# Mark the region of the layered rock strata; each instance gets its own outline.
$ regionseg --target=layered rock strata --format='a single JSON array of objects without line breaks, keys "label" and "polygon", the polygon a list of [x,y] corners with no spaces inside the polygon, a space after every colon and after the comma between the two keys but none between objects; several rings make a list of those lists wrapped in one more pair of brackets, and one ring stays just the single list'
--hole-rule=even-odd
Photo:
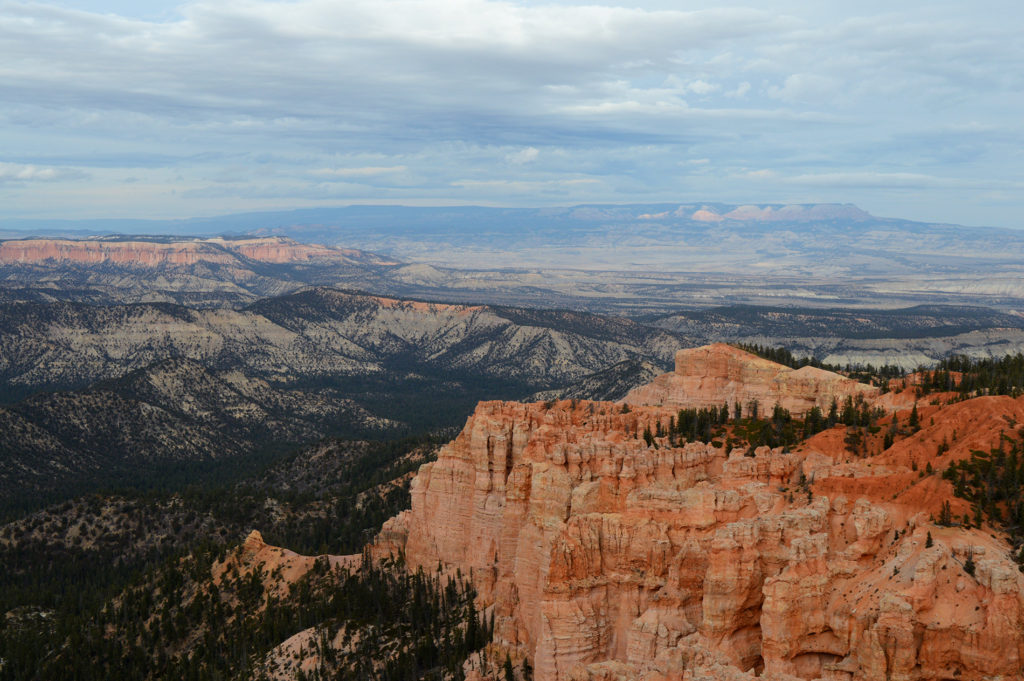
[{"label": "layered rock strata", "polygon": [[763,413],[777,404],[795,414],[806,413],[816,406],[826,411],[834,400],[841,405],[847,397],[874,398],[879,390],[838,374],[809,366],[795,369],[766,360],[726,344],[718,343],[706,346],[678,351],[675,356],[675,371],[657,377],[649,384],[634,389],[622,401],[631,405],[660,405],[677,409],[685,408],[718,407],[725,403],[732,409],[735,403],[748,410],[756,402]]},{"label": "layered rock strata", "polygon": [[240,256],[253,261],[278,264],[371,262],[377,264],[393,264],[357,250],[336,248],[313,244],[303,244],[283,237],[268,237],[247,239],[186,239],[164,241],[148,240],[82,239],[32,239],[0,241],[0,265],[7,264],[73,263],[90,265],[111,264],[138,267],[155,267],[165,265],[194,265],[201,262],[212,264],[234,264]]},{"label": "layered rock strata", "polygon": [[[935,526],[928,518],[952,492],[938,476],[924,476],[892,459],[844,461],[812,440],[801,452],[725,450],[721,444],[688,443],[671,448],[664,438],[650,446],[637,434],[668,423],[670,408],[637,406],[625,413],[620,405],[604,402],[560,402],[553,405],[482,402],[457,438],[420,470],[412,485],[412,509],[387,522],[374,548],[378,555],[402,551],[410,565],[434,569],[439,564],[472,576],[484,605],[494,607],[497,643],[531,658],[537,681],[636,679],[651,681],[764,677],[842,680],[1022,678],[1024,650],[1024,579],[1009,556],[1009,545],[988,531]],[[1006,400],[1017,411],[1020,401]]]}]

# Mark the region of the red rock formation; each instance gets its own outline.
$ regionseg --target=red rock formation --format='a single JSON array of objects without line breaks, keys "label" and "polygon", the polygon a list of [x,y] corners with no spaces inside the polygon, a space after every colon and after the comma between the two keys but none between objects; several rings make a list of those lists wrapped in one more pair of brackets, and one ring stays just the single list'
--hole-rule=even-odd
[{"label": "red rock formation", "polygon": [[835,373],[808,366],[796,370],[767,360],[725,344],[717,344],[677,351],[675,359],[675,371],[658,377],[652,383],[632,390],[622,402],[632,405],[659,405],[676,409],[685,408],[718,407],[725,403],[731,408],[737,401],[745,410],[756,400],[763,414],[777,404],[795,414],[805,413],[815,406],[827,410],[835,398],[840,404],[849,396],[871,398],[877,394],[878,390]]},{"label": "red rock formation", "polygon": [[85,264],[113,263],[149,267],[165,264],[190,265],[200,261],[225,263],[233,260],[232,255],[220,249],[211,248],[200,241],[168,243],[92,240],[30,239],[0,242],[0,264],[58,262],[73,262]]},{"label": "red rock formation", "polygon": [[106,263],[142,267],[154,267],[162,265],[191,265],[202,262],[223,264],[237,262],[238,256],[261,262],[274,263],[343,263],[368,260],[382,264],[388,264],[360,251],[299,243],[281,236],[239,240],[211,239],[185,239],[169,242],[147,241],[125,241],[105,239],[26,239],[0,242],[0,264],[67,262],[86,264]]},{"label": "red rock formation", "polygon": [[[420,470],[412,485],[412,508],[387,523],[374,549],[379,554],[403,550],[410,564],[433,568],[439,563],[473,577],[483,605],[493,605],[499,644],[530,656],[537,681],[636,679],[657,680],[753,678],[862,680],[1022,678],[1024,666],[1024,579],[1009,556],[1010,547],[991,530],[935,527],[927,515],[952,493],[946,481],[910,469],[911,449],[939,464],[927,428],[881,456],[845,462],[846,454],[822,447],[836,438],[817,437],[793,454],[761,447],[752,457],[699,442],[671,448],[664,439],[650,447],[636,434],[670,418],[672,408],[637,406],[626,413],[613,403],[561,402],[554,405],[482,402],[457,438]],[[982,406],[995,417],[1001,409],[1013,418],[1024,403],[1006,398]],[[947,410],[955,417],[969,402],[935,411],[936,428]],[[963,569],[968,553],[978,566],[973,577]],[[925,547],[929,531],[935,545]]]}]

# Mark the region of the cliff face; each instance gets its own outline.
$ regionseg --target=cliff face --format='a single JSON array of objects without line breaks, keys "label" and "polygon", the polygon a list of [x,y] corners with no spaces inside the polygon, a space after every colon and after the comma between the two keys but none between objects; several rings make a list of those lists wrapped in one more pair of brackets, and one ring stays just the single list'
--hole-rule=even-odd
[{"label": "cliff face", "polygon": [[658,377],[652,383],[634,389],[622,400],[629,405],[661,405],[675,409],[720,406],[725,402],[731,408],[737,401],[745,410],[755,400],[764,414],[778,404],[795,414],[805,413],[816,405],[826,411],[834,399],[840,404],[849,396],[874,397],[878,391],[841,375],[807,366],[796,370],[761,358],[728,345],[719,343],[697,348],[680,350],[675,354],[675,371]]},{"label": "cliff face", "polygon": [[141,267],[154,267],[164,265],[192,265],[202,262],[213,264],[229,264],[237,262],[237,256],[260,262],[280,264],[289,263],[343,263],[370,260],[380,264],[387,264],[359,251],[300,243],[282,237],[270,237],[241,240],[209,239],[185,239],[169,241],[136,241],[101,239],[27,239],[0,242],[0,264],[20,264],[64,262],[82,264],[111,264]]},{"label": "cliff face", "polygon": [[[673,409],[639,406],[624,414],[619,405],[605,402],[561,402],[554,405],[481,402],[459,436],[420,470],[412,485],[412,508],[386,524],[374,549],[379,555],[403,549],[410,564],[433,568],[439,563],[471,575],[483,603],[494,607],[497,643],[530,656],[537,680],[608,679],[790,678],[851,680],[1020,678],[1024,648],[1024,579],[1009,556],[1009,546],[986,531],[939,527],[928,520],[953,493],[945,480],[911,471],[910,461],[935,451],[925,430],[901,443],[903,455],[852,460],[827,446],[836,439],[825,432],[792,454],[761,448],[751,457],[710,444],[650,447],[635,433],[667,423]],[[1007,399],[985,407],[1020,415],[1024,402]],[[977,567],[973,577],[964,567],[970,555]]]},{"label": "cliff face", "polygon": [[[154,266],[160,264],[194,264],[204,257],[201,243],[168,244],[137,242],[78,241],[55,239],[30,239],[0,243],[0,263],[36,263],[48,261],[73,262],[88,264],[108,263],[129,264],[140,266]],[[211,252],[206,254],[206,259],[211,262],[230,262],[230,254]]]}]

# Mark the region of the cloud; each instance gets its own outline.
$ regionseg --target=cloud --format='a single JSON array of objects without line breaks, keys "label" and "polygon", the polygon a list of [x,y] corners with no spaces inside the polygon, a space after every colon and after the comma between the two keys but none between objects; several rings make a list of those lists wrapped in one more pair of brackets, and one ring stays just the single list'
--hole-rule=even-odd
[{"label": "cloud", "polygon": [[507,162],[518,165],[522,165],[536,161],[540,155],[540,151],[534,147],[528,147],[506,155]]},{"label": "cloud", "polygon": [[323,178],[340,178],[365,177],[392,174],[404,172],[408,169],[407,166],[401,165],[383,167],[379,166],[371,166],[351,168],[322,168],[310,171],[310,175]]},{"label": "cloud", "polygon": [[[592,200],[599,185],[604,200],[625,202],[657,196],[670,200],[745,202],[794,196],[846,201],[891,194],[890,188],[914,185],[955,216],[960,196],[922,178],[945,178],[959,188],[1021,177],[1024,47],[1016,34],[1024,16],[1021,5],[988,0],[964,6],[915,0],[899,5],[842,6],[779,0],[742,0],[733,8],[699,0],[682,12],[656,0],[603,4],[548,1],[446,0],[198,0],[158,15],[118,16],[115,4],[107,11],[78,11],[43,2],[5,2],[0,17],[0,91],[0,148],[18,169],[0,165],[0,183],[33,183],[34,197],[4,193],[7,210],[81,214],[81,194],[68,194],[70,181],[87,184],[119,211],[118,192],[104,190],[135,177],[141,187],[180,183],[177,194],[154,189],[145,205],[155,216],[249,209],[261,189],[271,189],[282,207],[331,195],[402,200],[474,200],[485,187],[490,201],[530,202],[529,191],[558,192],[558,200]],[[1024,209],[1024,199],[999,202],[1000,223],[1013,225]],[[679,162],[687,158],[712,159],[698,166]]]},{"label": "cloud", "polygon": [[85,173],[72,169],[48,167],[42,167],[30,164],[0,162],[0,183],[11,182],[52,182],[60,180],[79,179],[86,177]]},{"label": "cloud", "polygon": [[785,100],[813,100],[833,96],[838,88],[838,84],[834,79],[824,76],[814,74],[798,73],[787,76],[781,86],[772,86],[767,89],[768,96]]},{"label": "cloud", "polygon": [[751,91],[751,84],[745,81],[740,83],[732,90],[726,93],[726,96],[738,98],[744,97]]},{"label": "cloud", "polygon": [[1024,182],[1008,180],[980,180],[938,176],[918,173],[898,172],[873,172],[875,171],[818,173],[785,176],[774,170],[764,169],[741,174],[747,178],[769,180],[804,187],[829,187],[852,188],[863,187],[889,190],[900,189],[998,189],[1024,189]]},{"label": "cloud", "polygon": [[601,185],[601,181],[594,178],[566,178],[564,179],[538,180],[515,180],[505,179],[483,180],[460,180],[452,182],[452,186],[462,189],[470,190],[476,195],[482,195],[493,196],[496,191],[500,195],[511,193],[517,194],[560,193],[577,189],[595,187]]},{"label": "cloud", "polygon": [[690,81],[686,81],[673,73],[666,80],[666,86],[671,89],[675,90],[682,95],[687,93],[691,93],[699,95],[708,95],[721,89],[721,85],[707,82],[700,78]]},{"label": "cloud", "polygon": [[705,82],[704,80],[699,79],[690,83],[686,86],[688,91],[700,95],[706,95],[721,89],[718,85]]}]

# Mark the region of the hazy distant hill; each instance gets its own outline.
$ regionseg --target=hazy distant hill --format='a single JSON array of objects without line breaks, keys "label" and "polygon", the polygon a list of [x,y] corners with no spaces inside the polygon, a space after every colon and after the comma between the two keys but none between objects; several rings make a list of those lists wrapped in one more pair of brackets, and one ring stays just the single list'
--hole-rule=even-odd
[{"label": "hazy distant hill", "polygon": [[0,299],[42,300],[53,299],[111,302],[158,300],[195,304],[238,303],[312,284],[349,287],[405,297],[537,307],[560,307],[628,315],[735,304],[872,307],[906,307],[921,304],[981,304],[1013,310],[1024,304],[1024,230],[967,227],[875,217],[851,205],[828,204],[739,206],[694,203],[552,208],[522,208],[361,206],[236,215],[181,221],[4,222],[8,234],[51,233],[69,234],[123,232],[201,235],[233,234],[285,239],[385,254],[385,259],[354,258],[351,262],[247,263],[239,270],[206,264],[190,269],[170,268],[159,278],[107,264],[101,267],[70,263],[0,264]]},{"label": "hazy distant hill", "polygon": [[[878,273],[907,272],[923,263],[951,266],[972,260],[1010,263],[1024,252],[1024,231],[918,222],[874,216],[850,204],[775,204],[737,205],[692,203],[688,204],[594,205],[535,208],[359,206],[241,214],[183,220],[0,221],[0,229],[11,234],[137,233],[212,236],[226,234],[285,237],[303,242],[339,245],[384,253],[403,261],[421,260],[476,269],[526,265],[556,267],[677,270],[725,272],[728,265],[743,263],[772,273],[799,263],[804,273],[857,269]],[[810,260],[814,254],[843,254],[842,260],[831,262]],[[490,262],[480,256],[503,254],[503,260]]]},{"label": "hazy distant hill", "polygon": [[794,308],[735,306],[685,311],[647,319],[652,325],[674,331],[688,337],[698,336],[712,340],[751,343],[786,347],[797,356],[811,356],[832,364],[894,364],[910,370],[920,365],[931,365],[935,360],[950,354],[965,354],[976,357],[996,357],[1024,351],[1024,316],[975,306],[928,305],[894,310]]},{"label": "hazy distant hill", "polygon": [[757,307],[753,306],[733,306],[694,311],[683,311],[650,319],[652,325],[688,335],[704,334],[726,340],[747,337],[753,329],[759,334],[770,337],[833,337],[849,339],[912,338],[947,336],[979,329],[1000,328],[1024,328],[1024,316],[1005,313],[982,307],[929,305],[890,310],[883,310]]},{"label": "hazy distant hill", "polygon": [[325,280],[334,283],[365,283],[373,278],[370,274],[397,263],[357,250],[300,243],[283,237],[208,239],[143,236],[136,235],[67,239],[24,239],[0,241],[0,300],[46,302],[63,300],[106,304],[132,302],[174,302],[196,306],[219,306],[243,304],[265,297],[286,293]]}]

